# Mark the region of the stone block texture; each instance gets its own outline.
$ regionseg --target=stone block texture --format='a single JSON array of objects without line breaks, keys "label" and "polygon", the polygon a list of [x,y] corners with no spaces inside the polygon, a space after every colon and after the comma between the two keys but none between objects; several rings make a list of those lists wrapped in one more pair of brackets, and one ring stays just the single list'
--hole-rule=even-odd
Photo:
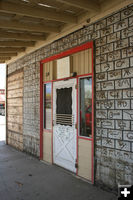
[{"label": "stone block texture", "polygon": [[40,126],[39,111],[40,104],[39,96],[40,90],[39,79],[39,61],[48,57],[89,41],[93,40],[95,45],[94,51],[95,89],[94,87],[95,99],[95,144],[95,179],[96,183],[103,184],[113,189],[116,189],[118,184],[133,184],[133,104],[133,5],[130,5],[94,23],[52,43],[20,59],[13,63],[8,65],[8,74],[9,74],[20,68],[24,68],[24,95],[23,99],[24,123],[23,125],[24,129],[23,133],[24,137],[24,150],[33,154],[39,157],[39,124]]}]

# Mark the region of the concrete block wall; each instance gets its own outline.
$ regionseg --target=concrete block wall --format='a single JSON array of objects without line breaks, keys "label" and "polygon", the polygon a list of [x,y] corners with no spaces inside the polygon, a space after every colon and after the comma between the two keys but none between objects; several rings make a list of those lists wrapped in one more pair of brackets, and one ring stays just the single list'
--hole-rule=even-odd
[{"label": "concrete block wall", "polygon": [[39,151],[40,135],[39,137],[40,129],[40,63],[34,59],[38,57],[34,54],[31,54],[27,56],[8,66],[8,74],[10,74],[14,71],[20,68],[24,68],[24,86],[23,105],[23,150],[38,157],[39,157]]},{"label": "concrete block wall", "polygon": [[96,170],[96,179],[99,183],[108,185],[111,188],[116,189],[118,184],[129,184],[133,183],[133,145],[132,147],[133,139],[133,128],[132,124],[133,102],[132,100],[133,96],[133,87],[132,83],[133,73],[133,41],[132,43],[133,35],[133,7],[130,7],[119,12],[104,19],[99,23],[94,25],[96,30],[100,30],[101,38],[96,40],[96,63],[95,67],[96,73],[96,138],[96,159],[97,163]]},{"label": "concrete block wall", "polygon": [[24,137],[24,149],[25,151],[34,155],[39,156],[39,147],[40,139],[39,135],[40,129],[40,105],[40,82],[39,77],[40,79],[40,64],[39,62],[33,63],[35,62],[31,63],[27,66],[24,67],[24,97],[23,101],[24,105],[24,114],[23,118],[24,122],[24,129],[23,133]]},{"label": "concrete block wall", "polygon": [[106,185],[113,189],[117,188],[117,184],[129,184],[133,183],[133,103],[133,5],[130,5],[88,26],[54,42],[24,57],[9,65],[8,66],[8,72],[9,74],[22,67],[24,68],[24,96],[23,100],[24,112],[24,150],[33,154],[39,156],[39,97],[40,88],[39,83],[39,61],[45,58],[86,42],[93,40],[95,44],[95,50],[94,54],[95,64],[95,100],[96,106],[95,110],[96,112],[95,119],[96,123],[95,134],[95,163],[96,171],[95,178],[97,183]]}]

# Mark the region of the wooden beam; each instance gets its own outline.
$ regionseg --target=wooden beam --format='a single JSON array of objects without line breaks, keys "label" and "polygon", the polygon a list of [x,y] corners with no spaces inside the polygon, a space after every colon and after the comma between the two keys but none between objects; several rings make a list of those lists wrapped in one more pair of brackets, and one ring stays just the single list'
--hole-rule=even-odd
[{"label": "wooden beam", "polygon": [[0,60],[0,63],[5,63],[5,60]]},{"label": "wooden beam", "polygon": [[2,31],[0,31],[0,38],[8,39],[23,40],[37,41],[46,40],[46,35],[35,35],[27,33],[17,33]]},{"label": "wooden beam", "polygon": [[6,47],[1,48],[3,47],[0,48],[0,53],[11,53],[16,52],[14,53],[21,52],[25,51],[25,48],[20,48]]},{"label": "wooden beam", "polygon": [[0,53],[0,57],[8,57],[17,56],[17,53]]},{"label": "wooden beam", "polygon": [[[61,9],[60,8],[63,4],[59,2],[58,2],[55,0],[29,0],[30,4],[36,6],[38,3],[39,7],[41,3],[42,4],[48,6],[54,7],[56,10],[56,8],[59,9],[57,8]],[[44,5],[43,7],[45,7]]]},{"label": "wooden beam", "polygon": [[91,10],[98,11],[100,10],[100,8],[99,4],[92,0],[55,0],[57,1],[65,4],[79,8],[86,10],[93,11]]},{"label": "wooden beam", "polygon": [[18,30],[27,31],[40,32],[44,33],[46,32],[51,33],[49,32],[53,33],[51,32],[55,33],[59,33],[59,28],[55,27],[48,26],[42,25],[41,24],[37,25],[29,23],[22,23],[14,21],[2,20],[0,20],[0,28],[9,29]]},{"label": "wooden beam", "polygon": [[1,56],[3,57],[0,56],[0,60],[10,60],[12,58],[10,57],[5,57]]},{"label": "wooden beam", "polygon": [[0,11],[6,13],[11,13],[24,16],[28,16],[30,17],[46,19],[51,20],[62,22],[69,23],[76,23],[77,19],[75,16],[70,16],[69,14],[65,14],[59,13],[54,11],[49,8],[41,7],[43,8],[33,7],[27,5],[5,2],[6,1],[1,1],[0,4]]},{"label": "wooden beam", "polygon": [[19,15],[14,14],[16,15],[12,17],[12,19],[17,21],[21,19],[23,16]]},{"label": "wooden beam", "polygon": [[18,41],[0,41],[0,47],[33,47],[35,44],[35,42],[29,41],[31,42],[26,41],[28,42]]}]

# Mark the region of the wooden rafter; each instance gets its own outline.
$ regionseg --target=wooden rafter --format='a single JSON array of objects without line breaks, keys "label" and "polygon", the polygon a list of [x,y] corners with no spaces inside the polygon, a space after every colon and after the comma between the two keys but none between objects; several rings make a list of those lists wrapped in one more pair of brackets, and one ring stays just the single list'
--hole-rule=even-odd
[{"label": "wooden rafter", "polygon": [[23,17],[20,15],[16,15],[16,14],[12,17],[14,18],[12,19],[17,21],[21,19]]},{"label": "wooden rafter", "polygon": [[0,47],[0,53],[11,53],[15,52],[13,53],[21,52],[25,51],[25,48],[22,47],[20,48],[6,47]]},{"label": "wooden rafter", "polygon": [[0,31],[0,38],[7,39],[23,40],[36,41],[42,40],[46,40],[46,35],[38,35],[30,34],[26,32],[27,33],[18,33],[12,32]]},{"label": "wooden rafter", "polygon": [[89,10],[90,12],[90,10],[97,11],[100,9],[99,4],[92,0],[55,0],[57,1],[65,4],[79,8],[81,8],[85,10]]},{"label": "wooden rafter", "polygon": [[10,57],[6,57],[0,56],[0,60],[10,60],[12,58]]},{"label": "wooden rafter", "polygon": [[33,47],[35,44],[35,42],[31,41],[23,42],[25,41],[0,41],[0,47],[13,47],[11,46],[16,47]]},{"label": "wooden rafter", "polygon": [[35,8],[36,7],[31,7],[27,5],[20,5],[15,3],[11,3],[2,1],[0,3],[0,11],[6,13],[11,13],[24,16],[30,16],[30,17],[46,19],[62,22],[69,23],[76,23],[77,20],[75,16],[70,16],[69,14],[65,14],[59,13],[49,9],[47,9],[43,7],[43,9]]},{"label": "wooden rafter", "polygon": [[[60,2],[58,2],[54,0],[29,0],[30,5],[39,6],[41,5],[39,4],[44,5],[43,7],[45,8],[45,5],[47,8],[47,6],[51,8],[56,10],[57,11],[61,13],[62,12],[63,12],[69,8],[70,8],[70,5],[65,4]],[[69,14],[66,15],[66,13],[65,13],[66,17],[68,15],[69,17]]]},{"label": "wooden rafter", "polygon": [[29,23],[22,23],[14,21],[2,20],[0,20],[0,28],[10,29],[17,30],[28,31],[26,30],[36,32],[46,33],[44,32],[49,33],[59,33],[59,28],[55,27],[48,26],[44,25],[37,25]]},{"label": "wooden rafter", "polygon": [[45,5],[49,5],[49,6],[53,7],[57,8],[56,7],[60,8],[63,4],[59,2],[58,2],[55,0],[29,0],[29,3],[35,5],[40,4],[40,3]]},{"label": "wooden rafter", "polygon": [[8,57],[17,56],[17,53],[0,53],[0,57]]}]

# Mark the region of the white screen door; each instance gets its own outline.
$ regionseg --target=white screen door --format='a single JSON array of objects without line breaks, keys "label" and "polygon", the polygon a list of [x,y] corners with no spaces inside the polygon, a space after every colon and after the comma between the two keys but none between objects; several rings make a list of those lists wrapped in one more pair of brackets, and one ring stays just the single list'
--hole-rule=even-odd
[{"label": "white screen door", "polygon": [[70,79],[68,80],[61,81],[55,82],[53,84],[53,159],[54,163],[67,169],[73,172],[76,172],[76,168],[75,166],[76,162],[77,148],[77,136],[75,124],[76,124],[76,79]]}]

